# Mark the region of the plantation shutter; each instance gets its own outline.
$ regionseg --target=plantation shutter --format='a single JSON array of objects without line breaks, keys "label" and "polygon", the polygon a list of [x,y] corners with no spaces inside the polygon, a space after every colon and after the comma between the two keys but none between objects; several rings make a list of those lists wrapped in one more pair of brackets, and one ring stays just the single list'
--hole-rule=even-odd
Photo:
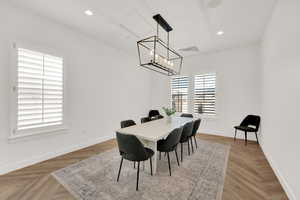
[{"label": "plantation shutter", "polygon": [[178,112],[182,112],[187,113],[188,111],[188,96],[189,78],[186,76],[182,76],[180,77],[176,77],[172,78],[171,82],[171,86],[172,104],[172,108],[176,110]]},{"label": "plantation shutter", "polygon": [[63,124],[63,91],[63,58],[57,57],[42,53],[22,48],[17,48],[18,60],[17,65],[18,69],[17,76],[17,130],[23,130]]},{"label": "plantation shutter", "polygon": [[196,75],[195,77],[194,92],[194,112],[197,113],[212,115],[216,115],[216,74],[214,73],[210,73],[208,74]]}]

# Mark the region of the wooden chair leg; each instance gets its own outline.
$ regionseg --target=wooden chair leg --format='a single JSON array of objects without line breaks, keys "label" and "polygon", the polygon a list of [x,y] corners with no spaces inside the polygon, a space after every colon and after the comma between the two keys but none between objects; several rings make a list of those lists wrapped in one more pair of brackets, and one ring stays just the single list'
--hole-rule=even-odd
[{"label": "wooden chair leg", "polygon": [[171,177],[171,167],[170,163],[169,152],[167,152],[168,163],[169,167],[169,173]]},{"label": "wooden chair leg", "polygon": [[183,143],[181,143],[181,162],[183,162]]},{"label": "wooden chair leg", "polygon": [[180,166],[177,152],[177,148],[175,148],[175,153],[178,165],[179,166]]},{"label": "wooden chair leg", "polygon": [[245,132],[245,145],[247,145],[247,132]]},{"label": "wooden chair leg", "polygon": [[235,131],[234,142],[236,140],[236,136],[237,130],[236,128]]},{"label": "wooden chair leg", "polygon": [[123,157],[122,156],[120,164],[119,169],[117,180],[118,183],[119,179],[119,178],[122,166],[123,161]]},{"label": "wooden chair leg", "polygon": [[138,160],[138,165],[137,174],[137,178],[136,187],[136,191],[138,191],[139,175],[140,166],[140,162]]},{"label": "wooden chair leg", "polygon": [[150,164],[151,176],[153,176],[152,167],[152,157],[150,157]]},{"label": "wooden chair leg", "polygon": [[194,138],[194,140],[196,148],[197,150],[197,143],[195,135],[193,136]]},{"label": "wooden chair leg", "polygon": [[257,133],[258,132],[255,132],[257,143],[258,145],[259,143]]}]

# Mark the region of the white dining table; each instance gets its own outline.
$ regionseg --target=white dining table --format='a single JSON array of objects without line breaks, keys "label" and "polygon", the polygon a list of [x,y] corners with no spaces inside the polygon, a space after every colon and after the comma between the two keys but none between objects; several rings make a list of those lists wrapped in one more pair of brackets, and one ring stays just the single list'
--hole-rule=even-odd
[{"label": "white dining table", "polygon": [[150,148],[154,151],[153,160],[153,174],[157,173],[156,172],[157,166],[157,155],[158,157],[157,148],[157,141],[158,141],[167,137],[171,131],[184,125],[189,122],[190,122],[196,119],[195,118],[177,117],[172,117],[170,121],[165,118],[156,120],[141,124],[139,124],[117,130],[120,133],[134,135],[139,138],[139,139],[146,147]]}]

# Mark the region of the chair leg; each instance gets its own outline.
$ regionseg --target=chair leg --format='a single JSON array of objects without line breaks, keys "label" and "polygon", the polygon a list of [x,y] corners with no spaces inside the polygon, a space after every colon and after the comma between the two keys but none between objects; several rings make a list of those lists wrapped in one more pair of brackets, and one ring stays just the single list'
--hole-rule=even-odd
[{"label": "chair leg", "polygon": [[259,143],[257,135],[257,132],[255,132],[257,143],[258,145]]},{"label": "chair leg", "polygon": [[150,164],[151,176],[153,176],[152,167],[152,157],[150,157]]},{"label": "chair leg", "polygon": [[171,167],[170,163],[169,152],[167,152],[168,161],[169,169],[169,173],[171,177]]},{"label": "chair leg", "polygon": [[236,136],[237,130],[236,128],[235,131],[234,142],[236,140]]},{"label": "chair leg", "polygon": [[161,152],[159,152],[159,160],[161,160]]},{"label": "chair leg", "polygon": [[188,143],[188,155],[190,155],[190,147],[189,140],[187,141]]},{"label": "chair leg", "polygon": [[180,166],[177,152],[177,148],[175,148],[175,153],[178,165],[179,166]]},{"label": "chair leg", "polygon": [[134,169],[135,167],[135,160],[134,162]]},{"label": "chair leg", "polygon": [[140,162],[138,160],[138,165],[137,174],[137,178],[136,187],[136,191],[138,191],[139,175],[140,166]]},{"label": "chair leg", "polygon": [[183,143],[181,143],[181,162],[183,162]]},{"label": "chair leg", "polygon": [[118,173],[117,182],[119,181],[119,178],[122,166],[123,161],[123,157],[122,156],[119,169]]},{"label": "chair leg", "polygon": [[245,132],[245,145],[247,145],[247,132]]},{"label": "chair leg", "polygon": [[194,139],[194,140],[196,148],[197,150],[197,143],[195,135],[194,137],[193,135]]},{"label": "chair leg", "polygon": [[192,141],[192,137],[189,138],[192,150],[192,153],[194,153],[193,142]]}]

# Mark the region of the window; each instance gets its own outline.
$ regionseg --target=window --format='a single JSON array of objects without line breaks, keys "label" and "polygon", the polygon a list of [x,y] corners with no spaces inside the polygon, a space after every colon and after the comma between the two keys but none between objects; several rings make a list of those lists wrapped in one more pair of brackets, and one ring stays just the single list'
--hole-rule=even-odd
[{"label": "window", "polygon": [[63,58],[54,56],[39,52],[23,48],[16,47],[15,49],[17,52],[16,69],[17,69],[15,80],[13,87],[14,96],[16,104],[13,115],[15,116],[13,127],[13,136],[25,135],[33,131],[45,131],[53,130],[64,124],[64,89]]},{"label": "window", "polygon": [[216,113],[216,74],[214,73],[210,73],[208,74],[197,75],[195,76],[194,93],[194,111],[195,113],[211,115],[215,115]]},{"label": "window", "polygon": [[188,91],[189,79],[187,76],[183,76],[181,77],[176,77],[172,78],[171,82],[171,86],[172,104],[172,108],[176,110],[178,112],[182,112],[187,113],[188,111]]}]

